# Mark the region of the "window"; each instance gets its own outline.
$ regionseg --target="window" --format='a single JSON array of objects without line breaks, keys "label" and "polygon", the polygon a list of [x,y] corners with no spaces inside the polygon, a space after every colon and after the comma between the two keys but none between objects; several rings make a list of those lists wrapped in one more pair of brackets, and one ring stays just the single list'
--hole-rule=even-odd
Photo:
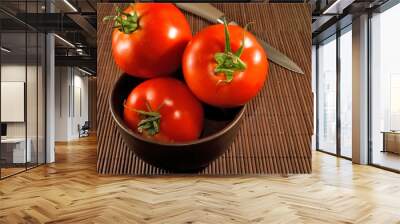
[{"label": "window", "polygon": [[343,29],[336,35],[332,36],[318,45],[316,53],[317,63],[315,70],[318,70],[315,78],[317,81],[317,122],[317,149],[326,152],[350,159],[352,156],[352,26],[350,25]]},{"label": "window", "polygon": [[[45,163],[45,60],[46,56],[45,47],[46,42],[45,34],[35,29],[28,26],[10,14],[0,12],[0,16],[4,21],[0,23],[0,89],[1,91],[0,104],[2,135],[0,147],[0,178],[4,178],[37,166],[41,164]],[[0,7],[9,7],[15,10],[19,16],[27,15],[27,13],[40,13],[44,0],[31,2],[22,1],[0,1]],[[14,96],[13,98],[5,96]]]},{"label": "window", "polygon": [[351,25],[342,31],[340,38],[340,154],[345,157],[352,158],[352,38]]},{"label": "window", "polygon": [[371,154],[371,161],[373,164],[397,170],[400,170],[400,75],[400,66],[399,59],[400,45],[399,41],[400,37],[400,31],[397,24],[400,20],[400,3],[387,10],[381,13],[373,15],[371,19],[371,80],[370,114],[371,126],[370,134],[372,143]]},{"label": "window", "polygon": [[336,125],[336,95],[336,79],[337,75],[336,70],[336,36],[334,36],[319,45],[318,50],[318,109],[318,132],[317,139],[318,143],[317,148],[320,150],[332,153],[336,153],[336,132],[337,134]]},{"label": "window", "polygon": [[317,122],[316,116],[317,118],[316,113],[316,90],[316,68],[317,68],[316,63],[317,56],[316,55],[316,47],[314,44],[312,47],[312,83],[313,101],[313,107],[314,105],[313,111],[314,117],[313,115],[314,123],[312,141],[312,150],[315,150],[316,148],[316,120]]}]

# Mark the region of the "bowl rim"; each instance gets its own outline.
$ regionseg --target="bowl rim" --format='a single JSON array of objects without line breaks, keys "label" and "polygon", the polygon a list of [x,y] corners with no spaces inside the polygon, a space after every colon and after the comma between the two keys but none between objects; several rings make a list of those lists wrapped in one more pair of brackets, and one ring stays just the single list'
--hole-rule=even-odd
[{"label": "bowl rim", "polygon": [[[130,135],[135,138],[139,140],[144,142],[161,146],[169,146],[167,147],[176,146],[188,146],[198,144],[212,140],[217,138],[223,135],[240,121],[246,109],[246,105],[239,106],[240,110],[235,116],[224,128],[217,132],[211,135],[193,141],[187,142],[180,142],[174,143],[160,142],[146,138],[136,133],[129,128],[123,121],[121,116],[116,114],[116,109],[113,104],[113,100],[117,83],[125,76],[130,76],[126,74],[123,74],[115,81],[111,90],[111,94],[109,94],[109,109],[113,118],[117,125]],[[204,103],[200,101],[202,104]]]}]

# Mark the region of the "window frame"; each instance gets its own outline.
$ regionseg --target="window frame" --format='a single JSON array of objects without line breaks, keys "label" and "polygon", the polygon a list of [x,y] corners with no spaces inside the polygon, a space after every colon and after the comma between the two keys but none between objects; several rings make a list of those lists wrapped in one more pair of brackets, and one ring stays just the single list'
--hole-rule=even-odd
[{"label": "window frame", "polygon": [[[20,21],[16,18],[12,18],[18,22],[22,23],[24,29],[19,32],[20,34],[25,36],[24,38],[25,46],[24,50],[25,54],[24,58],[25,62],[25,82],[24,105],[24,127],[25,133],[23,138],[25,139],[25,164],[21,170],[5,176],[2,172],[2,168],[0,165],[0,181],[35,168],[45,164],[47,164],[47,112],[47,63],[47,32],[44,32],[33,27],[26,23]],[[36,77],[36,89],[35,93],[36,101],[36,122],[33,123],[36,125],[36,136],[32,137],[36,139],[37,143],[36,148],[36,161],[28,166],[27,158],[28,132],[28,110],[27,105],[28,61],[28,34],[32,34],[36,36],[36,59],[33,64],[35,65],[36,69],[35,73]],[[41,52],[43,53],[42,57],[44,61],[41,73],[42,76],[43,92],[44,99],[42,99],[43,104],[44,114],[41,121],[44,126],[43,135],[43,143],[42,149],[43,155],[41,155],[43,162],[39,162],[39,111],[39,82],[38,80],[39,72],[38,68],[39,64],[39,38],[40,40],[43,48]],[[0,47],[2,44],[2,34],[11,33],[8,31],[3,31],[1,28],[3,23],[0,23]],[[3,65],[2,55],[0,52],[0,82],[2,81],[1,68]],[[36,0],[32,2],[36,4],[36,11],[39,12],[39,0]],[[27,1],[22,1],[25,5],[25,16],[27,16]],[[1,8],[1,3],[0,8],[2,12],[8,14],[9,12]],[[1,159],[2,147],[0,143],[0,157]],[[43,34],[42,38],[40,39],[38,34]],[[18,33],[16,32],[10,32],[13,33]],[[46,11],[47,13],[47,6]]]},{"label": "window frame", "polygon": [[[320,41],[316,45],[316,51],[315,55],[316,65],[316,71],[315,75],[316,79],[315,81],[316,91],[316,145],[316,151],[321,152],[328,154],[348,160],[352,160],[352,158],[342,155],[341,150],[341,121],[340,114],[341,110],[340,105],[341,101],[340,92],[341,77],[340,56],[340,37],[346,33],[352,31],[352,23],[349,23],[335,33]],[[318,50],[321,43],[328,41],[336,41],[336,153],[329,152],[325,150],[320,148],[319,139],[319,128],[320,130],[319,123],[320,120],[319,115],[319,97],[320,97],[318,93],[319,89],[319,76],[320,78],[319,69],[319,55]],[[333,40],[328,40],[331,38]]]},{"label": "window frame", "polygon": [[400,173],[400,170],[381,165],[373,162],[373,138],[372,115],[373,117],[372,108],[372,95],[373,91],[372,84],[372,44],[372,23],[373,13],[378,14],[383,13],[388,10],[397,5],[400,4],[400,0],[390,0],[376,8],[372,9],[368,11],[368,29],[367,33],[368,47],[367,62],[368,66],[367,70],[368,88],[368,109],[367,113],[368,119],[368,144],[367,161],[368,165],[379,168],[385,170],[397,173]]}]

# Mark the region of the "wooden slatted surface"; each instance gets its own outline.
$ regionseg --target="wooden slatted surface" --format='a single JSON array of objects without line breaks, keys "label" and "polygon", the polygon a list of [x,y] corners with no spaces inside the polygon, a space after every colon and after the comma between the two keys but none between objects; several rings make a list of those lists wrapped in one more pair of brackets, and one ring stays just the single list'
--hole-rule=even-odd
[{"label": "wooden slatted surface", "polygon": [[[215,175],[290,173],[311,173],[311,139],[313,128],[313,105],[311,87],[311,17],[308,4],[272,4],[260,3],[244,4],[214,4],[230,18],[242,24],[255,21],[250,30],[293,59],[305,71],[305,75],[298,75],[271,63],[269,80],[259,95],[250,103],[238,135],[230,149],[221,157],[204,170],[201,174]],[[108,108],[108,101],[112,85],[121,73],[113,62],[110,49],[111,31],[112,24],[101,23],[103,16],[112,14],[115,4],[98,4],[98,106],[98,158],[97,169],[100,174],[157,175],[166,173],[139,160],[125,145],[117,130]],[[194,33],[210,23],[198,17],[187,14],[186,15]]]}]

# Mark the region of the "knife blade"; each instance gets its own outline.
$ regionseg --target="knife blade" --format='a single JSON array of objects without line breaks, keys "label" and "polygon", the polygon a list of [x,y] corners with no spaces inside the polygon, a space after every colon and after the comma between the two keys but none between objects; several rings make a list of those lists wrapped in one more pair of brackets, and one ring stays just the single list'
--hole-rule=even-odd
[{"label": "knife blade", "polygon": [[[183,10],[198,16],[207,20],[213,23],[223,23],[223,19],[225,14],[215,7],[208,3],[175,3],[177,7]],[[304,71],[294,62],[287,56],[264,41],[257,37],[256,37],[258,41],[264,48],[268,55],[268,59],[274,63],[279,65],[287,69],[295,72],[300,74],[304,74]],[[235,22],[230,20],[229,24],[238,24]]]}]

